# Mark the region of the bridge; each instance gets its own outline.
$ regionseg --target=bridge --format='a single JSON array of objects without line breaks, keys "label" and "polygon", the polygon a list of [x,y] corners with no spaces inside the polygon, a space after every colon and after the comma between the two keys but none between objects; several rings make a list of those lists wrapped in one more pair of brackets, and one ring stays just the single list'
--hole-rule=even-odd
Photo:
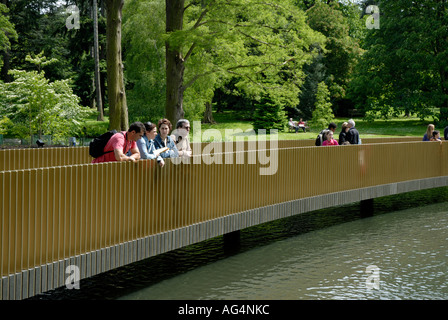
[{"label": "bridge", "polygon": [[250,142],[193,143],[194,157],[187,161],[168,160],[162,169],[152,160],[91,164],[87,147],[52,148],[0,150],[0,300],[24,299],[63,286],[73,286],[79,280],[166,252],[219,236],[232,235],[245,228],[310,211],[356,202],[367,204],[374,198],[431,188],[448,186],[448,142],[422,142],[415,138],[396,138],[392,139],[363,139],[363,144],[332,147],[314,147],[312,140],[268,141],[263,145]]}]

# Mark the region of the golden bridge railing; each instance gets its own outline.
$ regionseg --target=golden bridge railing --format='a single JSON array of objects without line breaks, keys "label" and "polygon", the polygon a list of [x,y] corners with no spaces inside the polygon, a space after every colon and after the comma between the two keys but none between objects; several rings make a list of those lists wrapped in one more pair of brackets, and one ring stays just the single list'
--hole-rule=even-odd
[{"label": "golden bridge railing", "polygon": [[[58,148],[38,148],[8,149],[0,150],[0,171],[27,169],[82,164],[90,163],[92,159],[89,155],[88,151],[88,147],[62,147]],[[253,150],[257,146],[256,141],[237,141],[232,142],[192,143],[192,147],[194,151],[215,148],[215,153],[217,148],[221,148],[222,152],[229,151],[234,151]],[[276,142],[275,148],[289,148],[314,146],[314,139],[306,140],[281,140]],[[366,138],[362,140],[364,144],[378,143],[405,142],[421,141],[421,138],[411,137],[398,137],[396,138]],[[270,148],[270,140],[266,141],[267,148]]]},{"label": "golden bridge railing", "polygon": [[[95,164],[80,164],[42,168],[4,171],[0,173],[0,276],[4,278],[33,268],[134,240],[219,218],[253,209],[298,199],[387,184],[436,177],[448,177],[448,142],[409,142],[403,143],[364,144],[359,146],[285,148],[272,150],[256,150],[192,157],[189,164],[168,162],[162,169],[152,160],[141,160],[136,163],[122,162]],[[63,279],[55,280],[55,284],[64,285]]]}]

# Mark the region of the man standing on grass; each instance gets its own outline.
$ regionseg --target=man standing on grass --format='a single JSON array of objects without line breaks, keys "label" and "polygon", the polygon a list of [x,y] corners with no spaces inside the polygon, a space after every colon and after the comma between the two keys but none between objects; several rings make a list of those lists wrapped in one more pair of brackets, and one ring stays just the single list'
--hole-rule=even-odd
[{"label": "man standing on grass", "polygon": [[[140,159],[140,155],[138,147],[136,141],[140,139],[145,132],[145,128],[142,122],[136,122],[131,124],[128,131],[123,131],[115,133],[109,140],[106,145],[104,149],[104,154],[97,158],[93,159],[92,163],[96,163],[118,161],[135,161]],[[132,153],[129,157],[127,154],[129,151]]]}]

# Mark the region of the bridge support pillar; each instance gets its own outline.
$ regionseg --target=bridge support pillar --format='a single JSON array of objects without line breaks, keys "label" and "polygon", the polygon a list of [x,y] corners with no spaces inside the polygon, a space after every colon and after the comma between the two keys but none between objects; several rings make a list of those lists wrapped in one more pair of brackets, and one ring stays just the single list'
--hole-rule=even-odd
[{"label": "bridge support pillar", "polygon": [[369,217],[373,216],[374,210],[374,200],[373,198],[371,199],[361,200],[360,205],[360,209],[361,217]]},{"label": "bridge support pillar", "polygon": [[238,251],[240,247],[240,243],[241,235],[240,229],[223,235],[224,246],[224,250],[228,253],[230,253]]}]

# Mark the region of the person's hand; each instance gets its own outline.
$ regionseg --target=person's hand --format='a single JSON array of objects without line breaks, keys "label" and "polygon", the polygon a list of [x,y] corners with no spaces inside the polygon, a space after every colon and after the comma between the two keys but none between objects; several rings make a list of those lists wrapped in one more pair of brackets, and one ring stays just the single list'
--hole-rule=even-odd
[{"label": "person's hand", "polygon": [[164,160],[162,160],[158,162],[159,166],[162,167],[166,164],[165,163]]},{"label": "person's hand", "polygon": [[183,151],[183,156],[186,157],[191,157],[191,151]]}]

